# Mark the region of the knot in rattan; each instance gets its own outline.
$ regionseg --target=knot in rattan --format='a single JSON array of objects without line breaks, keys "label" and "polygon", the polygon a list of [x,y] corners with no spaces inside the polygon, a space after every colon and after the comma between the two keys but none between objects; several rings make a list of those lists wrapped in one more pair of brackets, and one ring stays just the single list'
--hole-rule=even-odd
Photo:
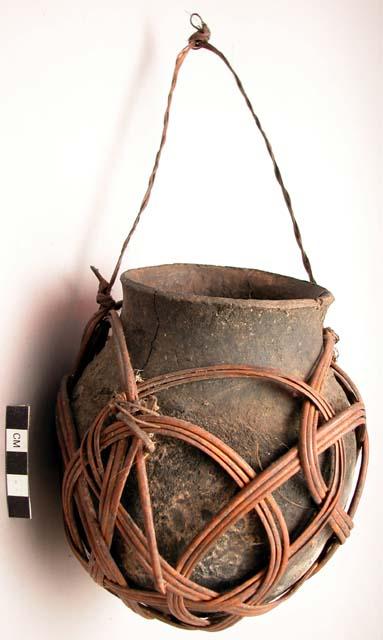
[{"label": "knot in rattan", "polygon": [[120,303],[115,301],[111,294],[111,284],[101,275],[99,271],[96,267],[92,266],[91,269],[96,276],[99,282],[98,290],[96,300],[100,307],[103,314],[113,309],[117,309],[121,306]]},{"label": "knot in rattan", "polygon": [[211,33],[209,28],[198,13],[193,13],[190,17],[190,23],[196,30],[189,38],[189,43],[193,49],[197,49],[201,47],[203,43],[207,43],[209,41]]}]

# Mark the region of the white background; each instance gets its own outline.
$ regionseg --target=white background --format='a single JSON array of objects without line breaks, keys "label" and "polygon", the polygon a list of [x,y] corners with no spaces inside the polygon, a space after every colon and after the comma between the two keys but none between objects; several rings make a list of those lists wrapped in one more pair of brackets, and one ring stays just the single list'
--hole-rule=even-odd
[{"label": "white background", "polygon": [[[3,481],[0,499],[0,627],[4,638],[20,639],[133,637],[136,633],[178,638],[187,633],[139,618],[92,582],[68,550],[61,522],[53,414],[55,392],[61,375],[71,367],[83,324],[95,306],[96,281],[88,266],[95,263],[108,276],[125,232],[129,228],[143,194],[159,140],[163,111],[175,55],[189,37],[188,12],[199,11],[212,29],[212,42],[225,52],[240,75],[271,140],[288,187],[318,282],[332,291],[336,298],[327,321],[340,335],[340,363],[360,386],[367,404],[372,453],[368,482],[350,539],[321,574],[311,579],[293,599],[262,618],[248,619],[224,633],[224,638],[333,639],[382,638],[382,449],[381,399],[382,229],[381,190],[382,176],[382,1],[365,0],[296,0],[208,1],[195,5],[184,1],[0,0],[0,167],[2,343],[1,410],[3,418],[6,403],[32,403],[32,522],[7,519]],[[168,141],[152,199],[124,266],[190,261],[254,267],[304,277],[289,220],[262,141],[227,70],[208,52],[192,52],[184,66],[175,99]],[[4,479],[2,448],[0,472]]]}]

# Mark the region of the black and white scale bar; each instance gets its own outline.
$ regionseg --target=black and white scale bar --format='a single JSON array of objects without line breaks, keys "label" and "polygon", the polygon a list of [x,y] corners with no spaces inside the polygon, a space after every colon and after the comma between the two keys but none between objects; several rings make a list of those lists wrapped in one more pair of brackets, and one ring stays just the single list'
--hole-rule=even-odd
[{"label": "black and white scale bar", "polygon": [[6,411],[6,480],[8,509],[9,517],[26,518],[31,518],[31,508],[29,491],[28,468],[28,441],[30,417],[30,405],[16,405],[14,406],[7,406]]}]

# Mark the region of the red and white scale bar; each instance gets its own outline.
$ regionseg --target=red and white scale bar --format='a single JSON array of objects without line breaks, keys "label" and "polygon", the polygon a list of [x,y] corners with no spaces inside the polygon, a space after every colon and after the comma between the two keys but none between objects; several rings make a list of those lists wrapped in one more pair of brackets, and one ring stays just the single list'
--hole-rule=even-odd
[{"label": "red and white scale bar", "polygon": [[6,408],[6,480],[8,511],[9,517],[24,518],[31,518],[31,508],[29,488],[28,469],[28,441],[30,418],[30,409],[29,405],[13,405]]}]

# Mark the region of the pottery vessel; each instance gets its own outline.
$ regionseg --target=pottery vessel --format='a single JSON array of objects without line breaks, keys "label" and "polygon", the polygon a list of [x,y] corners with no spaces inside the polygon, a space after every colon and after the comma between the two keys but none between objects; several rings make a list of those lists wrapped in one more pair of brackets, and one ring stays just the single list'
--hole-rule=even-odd
[{"label": "pottery vessel", "polygon": [[[220,364],[242,364],[276,369],[308,382],[323,348],[323,322],[333,297],[327,290],[315,284],[275,274],[249,269],[183,264],[131,269],[122,275],[123,301],[121,317],[131,360],[138,377],[143,379],[191,368]],[[181,418],[203,427],[238,452],[257,473],[297,443],[302,400],[283,388],[265,380],[224,379],[189,383],[158,393],[157,400],[160,413]],[[174,566],[184,549],[238,489],[232,480],[210,459],[200,451],[178,440],[156,436],[154,451],[146,460],[158,547],[163,557]],[[267,564],[269,549],[265,534],[256,514],[252,512],[221,536],[193,571],[192,580],[219,592],[235,586]],[[113,345],[110,338],[104,348],[85,369],[73,392],[72,405],[79,435],[83,435],[99,411],[120,388],[119,378]],[[317,512],[309,492],[302,473],[298,473],[273,494],[283,513],[293,542]],[[332,532],[328,525],[291,560],[283,577],[271,595],[282,592],[304,574],[319,554]],[[129,582],[142,587],[153,587],[150,577],[135,559],[135,554],[115,533],[112,551]],[[131,473],[121,501],[135,521],[144,528],[135,475]],[[347,398],[330,370],[325,381],[324,395],[337,413],[349,405]],[[342,501],[346,503],[356,459],[355,434],[350,432],[344,439],[346,458],[346,478]],[[331,448],[319,457],[323,476],[328,482],[333,470],[333,454]]]}]

